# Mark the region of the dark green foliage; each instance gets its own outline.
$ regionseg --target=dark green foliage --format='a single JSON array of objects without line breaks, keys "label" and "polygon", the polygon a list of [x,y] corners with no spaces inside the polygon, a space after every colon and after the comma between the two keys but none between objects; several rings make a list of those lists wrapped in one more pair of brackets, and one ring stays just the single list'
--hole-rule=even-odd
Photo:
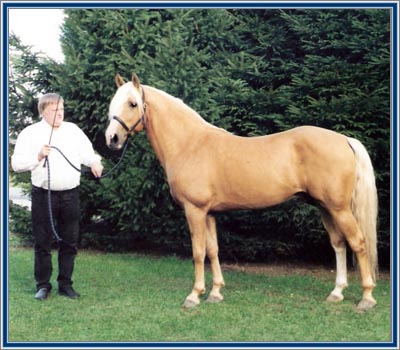
[{"label": "dark green foliage", "polygon": [[10,69],[11,74],[9,81],[9,131],[11,137],[16,137],[19,132],[25,127],[31,123],[39,120],[37,105],[37,94],[46,91],[50,91],[54,88],[53,79],[52,77],[56,69],[56,64],[47,58],[42,57],[38,54],[32,54],[29,46],[24,46],[16,35],[11,35],[9,39],[10,53],[10,60],[11,64]]},{"label": "dark green foliage", "polygon": [[[107,170],[118,158],[118,154],[109,151],[105,146],[104,133],[108,123],[108,106],[115,89],[114,76],[117,72],[129,79],[132,72],[136,72],[143,83],[163,90],[182,99],[207,120],[238,135],[250,136],[274,133],[304,124],[322,126],[359,139],[367,147],[375,167],[380,203],[379,243],[381,263],[389,263],[390,225],[390,14],[388,10],[371,9],[331,10],[248,10],[231,9],[118,10],[102,9],[92,10],[70,9],[63,27],[62,44],[66,58],[63,65],[37,66],[51,71],[48,81],[52,89],[60,91],[65,98],[66,117],[81,126],[94,143],[95,149],[104,156]],[[183,213],[172,201],[164,174],[145,136],[141,134],[134,139],[122,166],[116,175],[101,181],[101,185],[82,179],[82,242],[83,246],[114,250],[152,250],[191,255],[190,238]],[[328,237],[321,224],[318,211],[310,206],[293,201],[261,211],[218,214],[221,255],[230,260],[250,260],[301,259],[324,262],[334,259]],[[34,80],[34,88],[41,91],[48,89]]]},{"label": "dark green foliage", "polygon": [[26,244],[32,244],[32,234],[31,215],[30,211],[25,208],[18,205],[14,204],[9,200],[9,213],[10,217],[9,224],[9,231],[13,233],[18,234],[22,239],[21,243]]}]

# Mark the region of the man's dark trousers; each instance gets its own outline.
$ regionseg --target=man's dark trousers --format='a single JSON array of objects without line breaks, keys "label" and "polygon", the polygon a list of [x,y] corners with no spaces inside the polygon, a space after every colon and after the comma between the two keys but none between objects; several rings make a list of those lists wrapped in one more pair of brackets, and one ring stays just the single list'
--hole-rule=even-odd
[{"label": "man's dark trousers", "polygon": [[[80,209],[79,206],[79,186],[73,189],[62,191],[51,191],[51,204],[56,230],[62,241],[58,243],[58,262],[59,272],[57,280],[60,287],[72,285],[72,277],[77,249],[79,230]],[[37,290],[44,288],[51,290],[52,287],[50,281],[52,270],[51,247],[54,240],[49,217],[48,200],[48,190],[32,186],[32,224],[35,243],[34,249],[35,253],[34,272]]]}]

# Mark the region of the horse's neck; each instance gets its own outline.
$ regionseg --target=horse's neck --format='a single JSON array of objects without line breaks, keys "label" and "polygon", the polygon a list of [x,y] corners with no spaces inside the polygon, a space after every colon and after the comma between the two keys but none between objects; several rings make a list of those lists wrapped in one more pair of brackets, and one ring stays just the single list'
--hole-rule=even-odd
[{"label": "horse's neck", "polygon": [[146,102],[148,106],[146,126],[148,138],[158,158],[165,170],[167,162],[176,158],[179,154],[198,138],[207,128],[214,127],[204,120],[194,111],[187,106],[181,101],[159,90],[145,86],[145,90]]}]

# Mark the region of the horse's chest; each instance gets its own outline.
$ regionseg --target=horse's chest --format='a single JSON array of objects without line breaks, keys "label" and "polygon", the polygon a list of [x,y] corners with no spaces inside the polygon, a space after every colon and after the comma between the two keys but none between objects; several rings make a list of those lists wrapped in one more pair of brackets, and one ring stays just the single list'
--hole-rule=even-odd
[{"label": "horse's chest", "polygon": [[194,172],[190,174],[179,173],[181,174],[174,176],[168,176],[168,181],[171,195],[177,203],[183,205],[187,202],[190,202],[200,207],[208,204],[212,197],[212,188],[210,179],[199,173]]}]

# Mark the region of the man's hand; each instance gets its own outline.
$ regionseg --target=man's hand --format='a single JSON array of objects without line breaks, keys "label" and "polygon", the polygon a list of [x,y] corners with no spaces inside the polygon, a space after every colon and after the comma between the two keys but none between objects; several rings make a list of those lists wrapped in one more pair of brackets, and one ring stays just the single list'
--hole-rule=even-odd
[{"label": "man's hand", "polygon": [[41,149],[38,155],[38,160],[40,161],[49,155],[49,154],[51,150],[51,146],[49,145],[44,145]]},{"label": "man's hand", "polygon": [[97,178],[100,178],[102,174],[103,168],[102,164],[100,163],[94,163],[91,167],[92,174]]}]

